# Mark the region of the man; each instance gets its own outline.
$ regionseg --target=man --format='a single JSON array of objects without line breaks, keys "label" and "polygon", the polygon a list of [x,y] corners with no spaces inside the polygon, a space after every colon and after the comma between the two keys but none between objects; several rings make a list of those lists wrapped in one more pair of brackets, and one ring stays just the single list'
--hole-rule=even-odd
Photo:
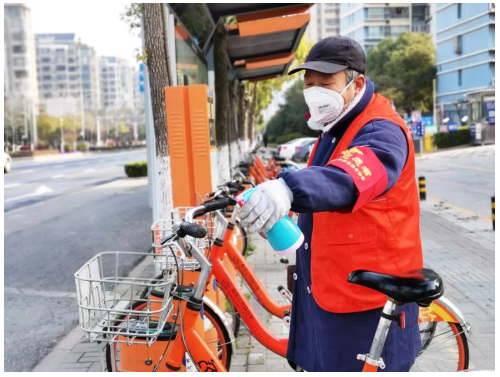
[{"label": "man", "polygon": [[[311,50],[304,64],[288,73],[304,71],[304,96],[310,111],[306,117],[309,127],[321,131],[306,168],[300,171],[280,173],[279,179],[263,183],[243,208],[240,217],[251,232],[268,230],[290,210],[300,213],[298,224],[305,237],[304,243],[297,251],[290,334],[287,357],[291,365],[309,371],[361,371],[364,363],[355,357],[368,352],[387,297],[376,291],[349,283],[345,280],[352,270],[363,269],[392,274],[423,268],[419,223],[419,204],[415,176],[414,149],[405,122],[396,114],[388,100],[374,92],[374,84],[364,75],[366,60],[364,52],[358,43],[344,36],[322,39]],[[403,329],[392,323],[382,356],[386,366],[385,371],[409,371],[421,346],[418,324],[418,307],[415,303],[398,306],[397,313],[405,311],[407,328]]]}]

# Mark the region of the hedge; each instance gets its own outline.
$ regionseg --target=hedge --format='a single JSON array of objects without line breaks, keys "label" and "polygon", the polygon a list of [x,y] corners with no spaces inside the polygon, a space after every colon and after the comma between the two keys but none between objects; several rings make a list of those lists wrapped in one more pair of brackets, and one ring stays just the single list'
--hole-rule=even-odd
[{"label": "hedge", "polygon": [[457,132],[445,133],[438,133],[434,135],[434,144],[440,149],[448,148],[461,145],[468,144],[471,142],[470,127],[461,127]]},{"label": "hedge", "polygon": [[279,136],[276,139],[276,143],[279,144],[283,144],[295,139],[302,137],[304,136],[300,133],[290,133],[290,134]]},{"label": "hedge", "polygon": [[143,177],[147,176],[147,161],[140,161],[136,162],[133,162],[125,164],[125,172],[128,177]]},{"label": "hedge", "polygon": [[77,145],[77,151],[89,151],[89,143],[85,142],[78,142]]}]

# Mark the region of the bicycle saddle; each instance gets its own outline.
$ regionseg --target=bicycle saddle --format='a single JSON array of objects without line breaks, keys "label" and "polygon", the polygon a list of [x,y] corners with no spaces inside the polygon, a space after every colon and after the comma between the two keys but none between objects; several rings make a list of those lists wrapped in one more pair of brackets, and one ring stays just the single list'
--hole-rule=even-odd
[{"label": "bicycle saddle", "polygon": [[404,303],[410,303],[415,302],[420,306],[427,307],[436,299],[442,296],[444,292],[443,282],[440,276],[431,269],[423,269],[392,275],[363,270],[358,270],[351,272],[347,279],[348,282],[360,285],[380,292],[397,301]]},{"label": "bicycle saddle", "polygon": [[284,161],[287,159],[284,157],[274,156],[273,158],[277,161]]}]

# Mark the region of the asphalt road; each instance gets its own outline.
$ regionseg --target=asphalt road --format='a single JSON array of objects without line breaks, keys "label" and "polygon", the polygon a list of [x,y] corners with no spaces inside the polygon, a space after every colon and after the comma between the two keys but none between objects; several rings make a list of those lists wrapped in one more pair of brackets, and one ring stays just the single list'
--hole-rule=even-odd
[{"label": "asphalt road", "polygon": [[[70,329],[79,322],[75,296],[74,272],[98,252],[111,250],[147,252],[150,245],[151,210],[148,205],[147,188],[147,178],[126,179],[123,166],[125,162],[146,159],[145,149],[124,152],[106,153],[85,157],[48,162],[14,161],[12,173],[4,175],[4,330],[4,367],[6,371],[30,371]],[[131,259],[129,269],[136,262]]]},{"label": "asphalt road", "polygon": [[491,229],[491,197],[495,195],[495,145],[490,145],[452,150],[425,155],[416,159],[417,176],[422,176],[426,177],[427,200],[436,203],[442,202],[446,206],[458,210],[466,216],[477,216],[482,220],[487,228]]}]

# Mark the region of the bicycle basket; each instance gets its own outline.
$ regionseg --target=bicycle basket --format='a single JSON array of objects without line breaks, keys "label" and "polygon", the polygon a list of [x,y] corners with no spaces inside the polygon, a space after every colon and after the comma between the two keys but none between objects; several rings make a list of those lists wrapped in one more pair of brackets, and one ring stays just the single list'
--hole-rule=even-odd
[{"label": "bicycle basket", "polygon": [[[75,279],[80,325],[86,336],[90,341],[119,342],[131,344],[138,343],[150,345],[154,343],[160,334],[173,307],[171,293],[172,286],[176,277],[176,271],[166,270],[161,277],[155,278],[155,261],[162,258],[166,259],[168,255],[159,255],[130,252],[103,252],[93,257],[75,273]],[[126,271],[138,261],[140,268],[134,269],[140,273],[127,274]],[[153,289],[160,289],[165,292],[162,298],[150,294]]]}]

